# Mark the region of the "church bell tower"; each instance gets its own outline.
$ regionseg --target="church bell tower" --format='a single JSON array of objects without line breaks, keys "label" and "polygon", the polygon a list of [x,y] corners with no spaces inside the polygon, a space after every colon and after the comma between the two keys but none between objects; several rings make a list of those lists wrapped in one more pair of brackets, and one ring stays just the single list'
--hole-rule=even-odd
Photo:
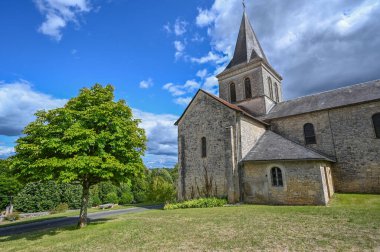
[{"label": "church bell tower", "polygon": [[282,101],[282,87],[281,82],[282,78],[272,67],[268,61],[253,29],[245,11],[244,10],[239,32],[235,48],[234,54],[232,59],[224,71],[217,76],[219,83],[219,96],[223,99],[229,102],[237,105],[256,116],[266,115],[275,104]]}]

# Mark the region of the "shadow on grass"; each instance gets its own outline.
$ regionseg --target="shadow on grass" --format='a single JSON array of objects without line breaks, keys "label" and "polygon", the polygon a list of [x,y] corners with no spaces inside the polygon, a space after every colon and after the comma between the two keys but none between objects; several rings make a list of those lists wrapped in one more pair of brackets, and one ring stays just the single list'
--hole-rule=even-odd
[{"label": "shadow on grass", "polygon": [[[81,230],[77,228],[78,217],[70,217],[66,219],[58,224],[56,222],[55,225],[50,227],[48,226],[43,227],[39,226],[24,230],[14,229],[15,230],[10,229],[7,231],[0,231],[0,243],[5,242],[25,239],[31,241],[37,240],[47,236],[52,236],[56,235],[65,231],[70,231]],[[88,219],[88,226],[82,229],[84,230],[88,227],[96,225],[100,225],[105,223],[108,221],[112,220],[112,218],[104,218],[100,219],[96,219],[94,220]]]}]

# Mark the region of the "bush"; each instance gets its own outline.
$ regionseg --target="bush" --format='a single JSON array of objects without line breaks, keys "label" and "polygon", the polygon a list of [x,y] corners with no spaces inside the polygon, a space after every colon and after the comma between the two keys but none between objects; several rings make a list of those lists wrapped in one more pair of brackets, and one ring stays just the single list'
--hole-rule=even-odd
[{"label": "bush", "polygon": [[152,202],[156,202],[158,203],[165,202],[169,202],[175,199],[175,189],[174,185],[170,182],[166,181],[162,176],[156,176],[158,177],[153,177],[152,180],[148,196],[148,200]]},{"label": "bush", "polygon": [[106,197],[106,203],[110,203],[117,204],[119,203],[119,199],[116,193],[114,192],[110,192],[112,193],[108,193]]},{"label": "bush", "polygon": [[133,201],[133,194],[129,192],[125,192],[121,195],[119,203],[122,204],[131,204]]},{"label": "bush", "polygon": [[98,195],[91,195],[90,200],[91,205],[90,203],[90,205],[94,207],[99,206],[101,203],[102,205],[102,203]]},{"label": "bush", "polygon": [[226,199],[212,198],[199,198],[201,199],[196,199],[182,202],[180,203],[166,204],[164,207],[165,210],[181,209],[188,208],[206,208],[217,207],[221,207],[227,204],[227,200]]},{"label": "bush", "polygon": [[69,208],[68,204],[66,203],[61,203],[59,204],[58,204],[52,212],[53,213],[61,213],[66,212]]},{"label": "bush", "polygon": [[28,183],[14,198],[14,207],[18,210],[24,212],[32,212],[49,211],[53,210],[61,203],[66,203],[70,209],[75,209],[80,208],[81,202],[81,197],[82,191],[80,185],[65,184],[65,183],[60,184],[52,181],[47,182],[40,182]]},{"label": "bush", "polygon": [[20,219],[20,216],[18,212],[13,212],[13,213],[6,216],[5,219],[6,220],[11,221],[15,221]]}]

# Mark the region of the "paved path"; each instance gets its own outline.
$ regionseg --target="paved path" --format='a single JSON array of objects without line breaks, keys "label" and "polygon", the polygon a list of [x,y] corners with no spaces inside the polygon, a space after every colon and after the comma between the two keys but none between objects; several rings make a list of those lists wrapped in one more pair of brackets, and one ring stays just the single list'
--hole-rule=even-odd
[{"label": "paved path", "polygon": [[[37,222],[16,225],[2,228],[0,226],[0,236],[6,236],[36,231],[47,229],[60,227],[72,225],[76,225],[78,221],[78,217],[63,217],[60,218],[45,220]],[[136,213],[154,209],[160,209],[163,207],[158,205],[156,206],[138,207],[116,210],[111,210],[102,212],[92,213],[88,214],[88,218],[90,222],[96,220],[102,219],[114,215],[130,213]]]}]

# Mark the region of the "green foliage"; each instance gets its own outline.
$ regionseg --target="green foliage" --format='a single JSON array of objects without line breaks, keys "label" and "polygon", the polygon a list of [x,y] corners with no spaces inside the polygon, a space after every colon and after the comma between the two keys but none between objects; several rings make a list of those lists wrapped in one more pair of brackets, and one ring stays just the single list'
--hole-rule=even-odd
[{"label": "green foliage", "polygon": [[111,203],[118,204],[119,202],[119,198],[115,192],[110,192],[112,193],[108,193],[106,196],[106,200],[105,198],[106,203]]},{"label": "green foliage", "polygon": [[133,203],[134,198],[132,193],[130,192],[123,192],[119,200],[119,204],[120,204],[124,205]]},{"label": "green foliage", "polygon": [[172,178],[169,172],[165,169],[155,169],[151,171],[151,173],[150,184],[148,196],[148,200],[154,202],[167,202],[171,201],[175,199],[175,187],[174,187]]},{"label": "green foliage", "polygon": [[147,196],[149,188],[149,178],[150,178],[148,170],[145,170],[144,175],[145,176],[141,176],[133,178],[131,182],[131,191],[134,197],[134,202],[139,203],[146,202],[148,197]]},{"label": "green foliage", "polygon": [[166,204],[164,207],[165,210],[169,210],[187,208],[206,208],[217,207],[221,207],[227,204],[227,200],[226,199],[212,198],[199,198],[201,199],[197,199],[186,201],[179,203]]},{"label": "green foliage", "polygon": [[66,203],[61,203],[57,205],[52,212],[53,213],[61,213],[66,212],[69,208],[68,204]]},{"label": "green foliage", "polygon": [[12,197],[17,194],[17,193],[21,188],[22,186],[17,179],[11,172],[10,167],[10,162],[7,160],[1,160],[0,158],[0,209],[4,209],[10,202]]},{"label": "green foliage", "polygon": [[48,211],[52,210],[57,207],[61,203],[66,203],[70,209],[77,209],[80,205],[80,186],[76,185],[66,184],[59,184],[52,181],[47,182],[33,182],[29,183],[15,196],[14,201],[14,208],[20,211],[25,212],[31,212]]},{"label": "green foliage", "polygon": [[70,99],[64,107],[46,111],[40,111],[36,113],[36,120],[28,125],[23,132],[24,136],[17,140],[16,153],[13,159],[12,166],[21,179],[38,181],[39,180],[54,180],[64,182],[79,182],[83,188],[82,208],[80,222],[81,226],[85,226],[87,204],[90,186],[94,185],[103,181],[111,181],[118,183],[139,175],[145,170],[141,157],[144,154],[146,139],[144,130],[138,127],[140,121],[133,118],[132,111],[126,104],[124,100],[114,101],[114,89],[110,84],[103,88],[99,83],[90,88],[83,88],[77,97]]}]

